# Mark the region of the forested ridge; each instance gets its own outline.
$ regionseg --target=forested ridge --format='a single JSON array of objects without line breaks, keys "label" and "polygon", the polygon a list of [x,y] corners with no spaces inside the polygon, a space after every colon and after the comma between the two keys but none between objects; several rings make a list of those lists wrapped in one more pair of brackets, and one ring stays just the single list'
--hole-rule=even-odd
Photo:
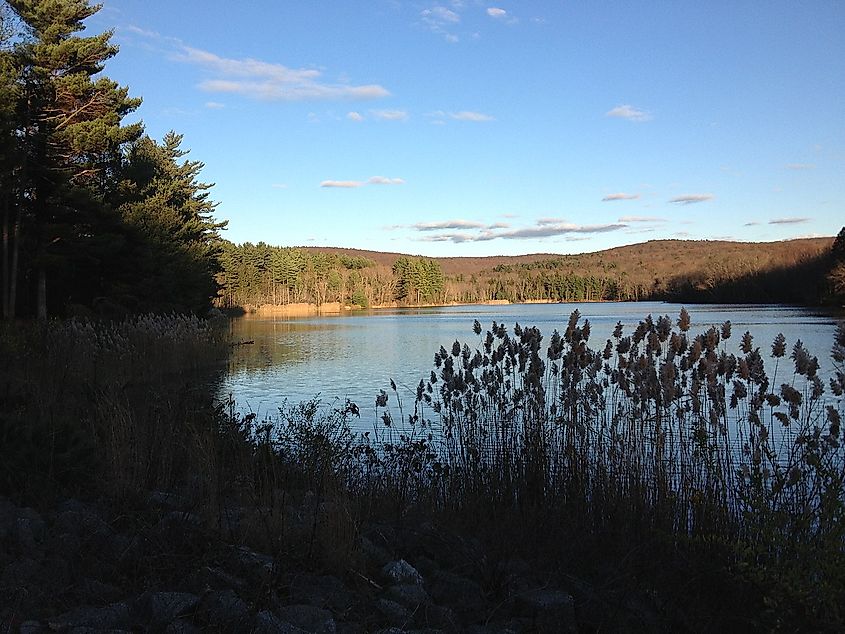
[{"label": "forested ridge", "polygon": [[542,254],[510,257],[472,258],[435,258],[349,249],[308,247],[277,247],[262,243],[224,244],[221,263],[219,304],[225,307],[337,302],[360,307],[498,301],[523,302],[631,301],[655,299],[689,301],[821,303],[841,303],[845,289],[841,278],[845,260],[845,229],[837,239],[817,238],[765,243],[660,240],[578,255]]},{"label": "forested ridge", "polygon": [[220,229],[226,224],[215,220],[207,185],[198,179],[203,163],[186,159],[181,136],[173,131],[158,142],[145,134],[142,122],[124,123],[124,119],[139,107],[141,100],[101,73],[106,61],[118,53],[109,32],[87,36],[83,22],[100,9],[86,0],[4,0],[0,5],[0,213],[2,217],[2,276],[0,291],[4,318],[95,313],[116,316],[132,312],[206,311],[217,291],[215,277],[219,267]]}]

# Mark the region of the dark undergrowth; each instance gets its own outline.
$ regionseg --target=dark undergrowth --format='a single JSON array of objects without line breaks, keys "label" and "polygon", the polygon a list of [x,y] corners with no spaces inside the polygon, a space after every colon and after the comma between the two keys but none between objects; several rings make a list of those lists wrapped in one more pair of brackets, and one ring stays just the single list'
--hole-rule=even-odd
[{"label": "dark undergrowth", "polygon": [[[209,395],[226,353],[225,328],[187,318],[143,318],[116,324],[80,322],[4,326],[0,333],[0,494],[40,508],[70,496],[96,499],[120,511],[123,522],[143,527],[151,494],[179,496],[209,533],[274,555],[278,574],[303,569],[362,576],[361,536],[387,526],[408,536],[433,523],[439,528],[441,558],[455,560],[504,602],[520,576],[553,585],[599,588],[621,608],[654,612],[650,621],[670,630],[836,630],[843,622],[841,599],[845,594],[845,460],[840,438],[845,328],[839,328],[832,352],[835,375],[825,382],[816,359],[797,341],[789,348],[781,336],[762,350],[746,332],[735,354],[729,351],[730,323],[693,336],[685,310],[678,319],[646,317],[630,335],[618,326],[613,338],[594,349],[589,346],[590,325],[576,314],[544,344],[538,329],[495,324],[485,333],[476,321],[477,349],[458,343],[436,351],[432,374],[419,382],[415,397],[401,404],[394,386],[376,396],[379,426],[362,434],[355,403],[332,407],[313,402],[284,406],[267,421],[236,414],[232,403],[215,404]],[[183,549],[139,565],[125,582],[144,587],[209,554],[194,542]],[[237,523],[229,521],[231,508],[240,509]],[[504,563],[525,561],[523,572]]]}]

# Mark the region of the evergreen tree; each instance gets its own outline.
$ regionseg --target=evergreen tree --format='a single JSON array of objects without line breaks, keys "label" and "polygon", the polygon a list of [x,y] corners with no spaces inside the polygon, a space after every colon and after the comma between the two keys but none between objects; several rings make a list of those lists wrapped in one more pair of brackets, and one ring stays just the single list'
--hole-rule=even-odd
[{"label": "evergreen tree", "polygon": [[111,32],[88,37],[76,35],[85,28],[82,22],[100,9],[86,0],[4,0],[20,24],[4,66],[11,63],[11,72],[4,71],[4,93],[13,87],[15,112],[14,136],[20,156],[12,171],[4,165],[4,179],[16,183],[8,209],[4,213],[4,229],[10,224],[15,228],[4,231],[4,261],[3,294],[7,317],[15,314],[15,285],[19,277],[17,258],[26,253],[30,280],[36,279],[38,318],[47,317],[47,279],[72,272],[74,258],[95,258],[100,247],[115,244],[101,233],[110,233],[116,224],[104,202],[116,183],[122,148],[139,137],[143,130],[140,123],[122,127],[122,118],[137,108],[141,100],[128,97],[128,90],[99,75],[105,62],[118,52],[110,42]]},{"label": "evergreen tree", "polygon": [[[215,277],[221,266],[222,243],[219,232],[227,223],[214,221],[212,214],[217,204],[208,199],[210,185],[196,180],[204,164],[198,161],[180,160],[188,153],[180,148],[182,136],[170,131],[160,144],[146,136],[133,143],[126,158],[120,190],[120,211],[128,236],[129,248],[123,258],[124,274],[113,292],[120,300],[128,297],[147,309],[205,311],[217,292]],[[263,249],[255,250],[258,256],[270,249],[265,244]],[[262,264],[268,259],[266,255],[260,258]]]}]

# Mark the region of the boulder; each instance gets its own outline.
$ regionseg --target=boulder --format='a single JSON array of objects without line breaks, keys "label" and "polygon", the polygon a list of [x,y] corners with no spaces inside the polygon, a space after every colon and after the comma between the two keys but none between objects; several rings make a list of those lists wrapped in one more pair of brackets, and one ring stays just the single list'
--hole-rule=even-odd
[{"label": "boulder", "polygon": [[423,579],[419,572],[410,564],[403,559],[390,562],[382,568],[382,573],[384,577],[394,584],[423,584]]},{"label": "boulder", "polygon": [[336,624],[331,612],[324,609],[309,605],[298,604],[300,605],[291,605],[280,608],[277,612],[280,619],[306,632],[317,634],[335,634],[337,629]]}]

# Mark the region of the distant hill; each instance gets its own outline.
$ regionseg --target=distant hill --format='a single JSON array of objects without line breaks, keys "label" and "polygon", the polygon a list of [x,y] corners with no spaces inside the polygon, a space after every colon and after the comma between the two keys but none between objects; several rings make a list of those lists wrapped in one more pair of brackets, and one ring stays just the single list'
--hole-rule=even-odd
[{"label": "distant hill", "polygon": [[[497,267],[510,267],[541,262],[556,262],[559,268],[570,269],[581,274],[603,274],[616,267],[637,281],[647,281],[652,285],[655,278],[669,280],[679,276],[740,274],[792,265],[805,259],[815,257],[831,248],[834,237],[822,237],[770,242],[747,242],[692,240],[656,240],[594,252],[568,255],[544,253],[509,256],[467,257],[436,257],[430,258],[440,263],[443,273],[448,276],[477,274],[493,270]],[[305,251],[341,254],[368,258],[383,266],[391,267],[396,260],[409,254],[329,247],[299,247]]]},{"label": "distant hill", "polygon": [[658,240],[589,253],[567,255],[543,253],[514,256],[425,258],[417,255],[331,247],[274,247],[261,243],[227,244],[222,259],[220,304],[224,306],[286,305],[296,303],[371,306],[465,303],[493,301],[619,301],[655,299],[700,302],[818,304],[832,301],[829,273],[834,263],[832,252],[834,237],[768,242]]}]

